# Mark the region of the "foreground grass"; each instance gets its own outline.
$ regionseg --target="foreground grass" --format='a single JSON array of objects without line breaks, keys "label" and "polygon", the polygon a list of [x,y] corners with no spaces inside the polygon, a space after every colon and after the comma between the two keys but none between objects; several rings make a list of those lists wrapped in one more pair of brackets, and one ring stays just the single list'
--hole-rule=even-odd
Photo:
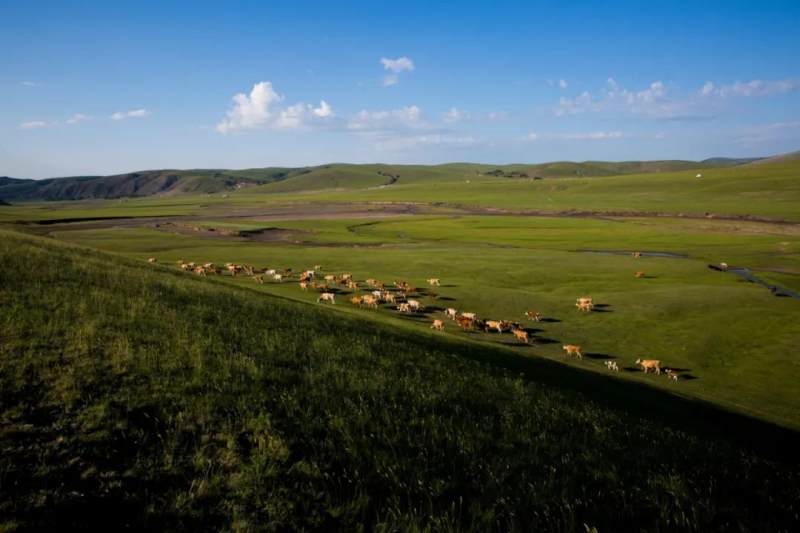
[{"label": "foreground grass", "polygon": [[0,418],[0,527],[5,530],[42,528],[240,530],[557,530],[572,531],[597,530],[791,531],[800,523],[800,470],[795,460],[768,459],[735,444],[678,430],[682,424],[651,421],[458,357],[461,347],[426,336],[411,336],[341,314],[196,279],[84,249],[2,232],[0,239]]}]

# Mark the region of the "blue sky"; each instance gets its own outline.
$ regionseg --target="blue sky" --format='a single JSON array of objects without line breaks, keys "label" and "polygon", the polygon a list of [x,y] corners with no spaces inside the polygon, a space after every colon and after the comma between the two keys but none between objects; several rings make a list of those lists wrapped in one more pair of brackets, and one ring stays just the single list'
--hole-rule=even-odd
[{"label": "blue sky", "polygon": [[2,0],[0,10],[0,176],[33,177],[112,173],[155,168],[237,168],[346,162],[431,163],[461,161],[501,163],[599,159],[615,160],[767,155],[800,149],[800,1],[611,2],[401,2],[147,2],[52,2]]}]

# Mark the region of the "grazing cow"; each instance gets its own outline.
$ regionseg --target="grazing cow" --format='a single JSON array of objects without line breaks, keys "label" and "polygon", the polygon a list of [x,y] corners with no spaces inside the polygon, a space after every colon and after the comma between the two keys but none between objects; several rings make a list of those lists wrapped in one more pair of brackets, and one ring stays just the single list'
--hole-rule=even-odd
[{"label": "grazing cow", "polygon": [[423,309],[419,301],[415,300],[408,300],[407,303],[410,309],[416,312],[420,311]]},{"label": "grazing cow", "polygon": [[363,304],[369,307],[377,309],[380,299],[374,296],[375,295],[368,294],[370,295],[363,295],[362,300]]},{"label": "grazing cow", "polygon": [[366,278],[365,282],[368,286],[373,287],[375,286],[376,282],[376,280],[371,278],[367,279]]},{"label": "grazing cow", "polygon": [[254,275],[254,267],[250,265],[245,265],[242,267],[245,273],[246,274],[251,276]]},{"label": "grazing cow", "polygon": [[226,267],[229,272],[234,276],[241,270],[240,266],[236,264],[228,264]]},{"label": "grazing cow", "polygon": [[426,280],[429,285],[432,286],[440,286],[440,279],[438,278],[430,278]]},{"label": "grazing cow", "polygon": [[591,297],[581,297],[576,300],[576,307],[581,311],[588,312],[592,311],[594,306],[593,301]]},{"label": "grazing cow", "polygon": [[609,360],[604,362],[604,365],[610,370],[617,372],[620,370],[616,361]]},{"label": "grazing cow", "polygon": [[180,266],[181,269],[185,271],[193,270],[189,263],[181,263]]},{"label": "grazing cow", "polygon": [[340,277],[342,281],[348,281],[352,279],[352,274],[350,273],[342,273]]},{"label": "grazing cow", "polygon": [[298,283],[300,284],[299,285],[302,290],[307,290],[309,283],[306,281],[302,281]]},{"label": "grazing cow", "polygon": [[324,280],[327,282],[335,282],[335,276],[330,274],[324,276]]},{"label": "grazing cow", "polygon": [[322,270],[322,266],[320,265],[314,265],[314,269],[315,271],[319,271]]},{"label": "grazing cow", "polygon": [[722,262],[719,265],[720,269],[724,271],[727,271],[729,267],[728,263]]},{"label": "grazing cow", "polygon": [[540,322],[541,318],[541,314],[539,312],[533,311],[527,311],[526,310],[525,315],[529,320],[537,322]]},{"label": "grazing cow", "polygon": [[457,310],[454,308],[447,308],[445,311],[445,315],[452,320],[455,320],[458,314]]},{"label": "grazing cow", "polygon": [[273,275],[273,279],[277,282],[281,282],[283,279],[283,275],[277,273]]},{"label": "grazing cow", "polygon": [[347,287],[352,290],[357,290],[359,287],[357,282],[352,280],[349,280],[347,283]]},{"label": "grazing cow", "polygon": [[212,262],[208,262],[202,265],[202,266],[207,269],[212,269],[214,268],[214,264]]},{"label": "grazing cow", "polygon": [[330,302],[331,304],[335,304],[335,295],[329,292],[325,292],[321,294],[320,295],[317,300],[317,303],[324,302]]},{"label": "grazing cow", "polygon": [[309,275],[308,272],[305,272],[301,274],[299,281],[302,282],[308,282],[312,280],[313,279],[313,275]]},{"label": "grazing cow", "polygon": [[364,299],[360,296],[354,296],[350,298],[350,300],[351,304],[360,306],[362,304],[363,300]]},{"label": "grazing cow", "polygon": [[653,369],[656,374],[661,374],[660,362],[659,360],[637,359],[635,364],[640,365],[645,373],[648,373],[650,369]]},{"label": "grazing cow", "polygon": [[385,284],[381,282],[376,280],[373,287],[383,290],[385,289]]},{"label": "grazing cow", "polygon": [[641,256],[641,252],[637,251],[634,251],[632,254],[634,258],[640,258]]},{"label": "grazing cow", "polygon": [[677,382],[679,377],[678,373],[674,370],[670,368],[666,368],[665,372],[668,378],[673,381]]},{"label": "grazing cow", "polygon": [[277,273],[276,269],[268,269],[263,273],[269,276],[273,276]]},{"label": "grazing cow", "polygon": [[411,309],[408,303],[400,303],[397,307],[398,311],[404,313],[410,313]]},{"label": "grazing cow", "polygon": [[254,281],[259,284],[263,284],[264,283],[263,276],[259,275],[255,275],[257,276],[253,276]]},{"label": "grazing cow", "polygon": [[637,271],[635,274],[635,277],[638,278],[644,278],[645,276],[645,272],[641,271]]},{"label": "grazing cow", "polygon": [[460,316],[468,319],[474,321],[477,319],[476,313],[472,312],[464,312],[460,314]]},{"label": "grazing cow", "polygon": [[516,339],[521,342],[525,344],[529,344],[529,336],[528,332],[523,329],[515,328],[511,330]]},{"label": "grazing cow", "polygon": [[384,291],[382,294],[382,298],[385,302],[390,303],[396,303],[397,298],[396,297],[393,293],[387,292]]},{"label": "grazing cow", "polygon": [[382,297],[382,291],[378,290],[375,290],[371,292],[371,294],[372,296],[378,299],[381,299]]},{"label": "grazing cow", "polygon": [[562,348],[566,353],[566,355],[576,355],[580,359],[582,359],[581,347],[577,345],[563,345]]},{"label": "grazing cow", "polygon": [[435,319],[437,320],[433,320],[433,322],[431,326],[431,329],[439,330],[440,331],[444,331],[444,322],[439,319]]},{"label": "grazing cow", "polygon": [[458,315],[456,319],[457,321],[464,331],[471,330],[475,329],[475,320],[471,318],[466,317],[462,315]]},{"label": "grazing cow", "polygon": [[201,266],[199,266],[194,268],[194,273],[200,276],[206,277],[206,269]]},{"label": "grazing cow", "polygon": [[487,332],[492,329],[496,329],[498,333],[502,333],[503,332],[502,323],[501,321],[489,320],[487,320],[484,324],[484,330]]},{"label": "grazing cow", "polygon": [[147,261],[150,263],[156,263],[157,261],[158,260],[154,257],[149,257]]}]

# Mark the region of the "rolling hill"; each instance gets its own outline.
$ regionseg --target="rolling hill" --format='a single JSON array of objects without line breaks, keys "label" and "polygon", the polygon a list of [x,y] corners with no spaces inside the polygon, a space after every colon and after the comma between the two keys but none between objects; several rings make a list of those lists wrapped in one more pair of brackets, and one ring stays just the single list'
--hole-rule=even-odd
[{"label": "rolling hill", "polygon": [[702,168],[737,166],[754,160],[748,159],[715,158],[699,162],[676,160],[653,161],[605,162],[596,161],[531,164],[495,165],[464,163],[433,165],[333,164],[310,167],[288,168],[275,167],[241,170],[206,169],[188,170],[148,170],[108,176],[80,176],[37,180],[0,177],[0,198],[10,201],[53,201],[121,198],[205,193],[213,194],[261,185],[268,185],[264,192],[290,192],[326,189],[364,189],[402,183],[459,181],[472,176],[489,176],[515,178],[594,177],[633,174],[671,172]]}]

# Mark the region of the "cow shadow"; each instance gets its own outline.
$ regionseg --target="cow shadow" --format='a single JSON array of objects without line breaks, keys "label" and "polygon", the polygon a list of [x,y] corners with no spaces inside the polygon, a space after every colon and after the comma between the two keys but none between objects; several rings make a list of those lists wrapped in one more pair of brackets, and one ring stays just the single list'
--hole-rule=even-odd
[{"label": "cow shadow", "polygon": [[551,323],[557,323],[561,322],[561,320],[556,318],[542,318],[541,317],[540,322]]},{"label": "cow shadow", "polygon": [[608,304],[595,304],[594,307],[593,312],[597,312],[604,313],[613,312],[613,310],[609,308],[612,307]]},{"label": "cow shadow", "polygon": [[438,296],[436,299],[440,301],[455,301],[455,298],[444,296]]},{"label": "cow shadow", "polygon": [[557,344],[561,341],[554,339],[543,337],[535,337],[531,340],[536,344]]},{"label": "cow shadow", "polygon": [[583,356],[590,359],[597,360],[610,360],[617,359],[617,357],[602,353],[598,353],[594,352],[595,353],[584,353]]}]

